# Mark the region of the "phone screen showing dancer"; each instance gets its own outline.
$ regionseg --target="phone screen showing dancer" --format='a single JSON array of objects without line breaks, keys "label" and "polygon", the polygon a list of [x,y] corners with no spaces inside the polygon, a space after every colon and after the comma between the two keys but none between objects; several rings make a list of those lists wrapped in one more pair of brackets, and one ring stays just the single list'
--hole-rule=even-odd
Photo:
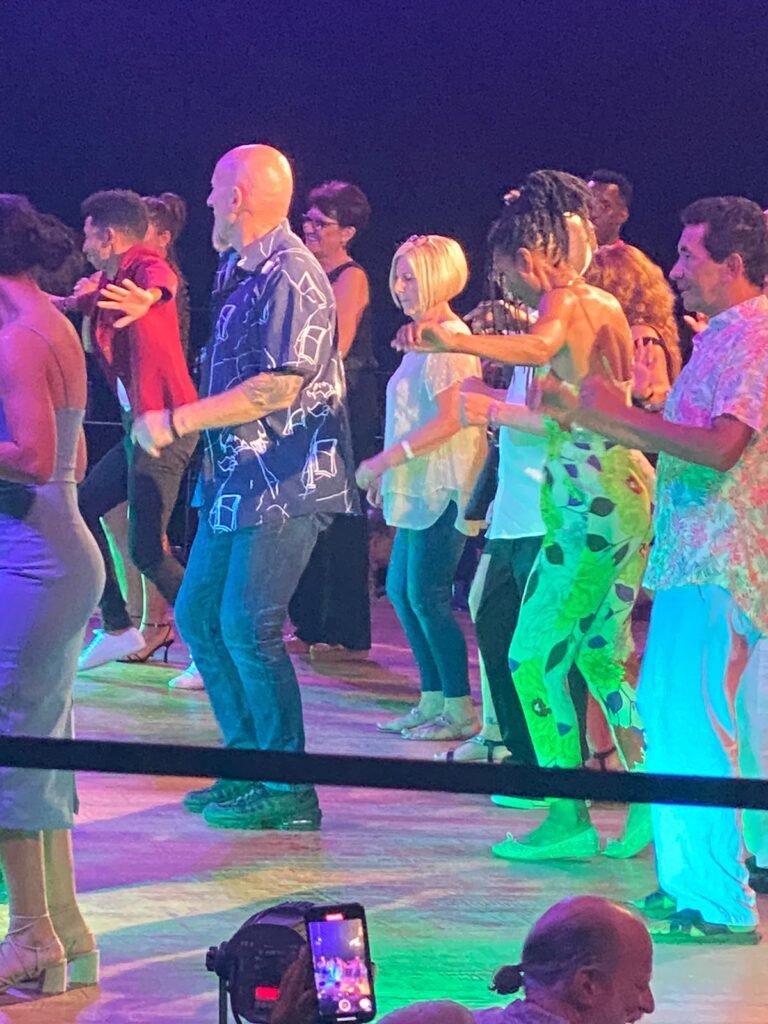
[{"label": "phone screen showing dancer", "polygon": [[372,968],[364,909],[359,903],[314,907],[306,915],[307,933],[311,953],[319,1016],[322,1021],[343,1021],[368,1022],[373,1020],[376,1012]]}]

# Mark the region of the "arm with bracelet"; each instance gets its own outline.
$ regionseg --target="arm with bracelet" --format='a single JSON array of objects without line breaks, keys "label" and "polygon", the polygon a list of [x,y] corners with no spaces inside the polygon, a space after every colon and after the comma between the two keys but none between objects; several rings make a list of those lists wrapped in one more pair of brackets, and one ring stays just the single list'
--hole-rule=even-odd
[{"label": "arm with bracelet", "polygon": [[[298,338],[309,316],[294,299],[292,288],[284,275],[276,276],[271,295],[273,314],[271,322],[280,328],[260,334],[254,326],[256,338],[252,346],[243,346],[242,366],[244,379],[223,391],[170,409],[148,411],[134,421],[133,438],[150,454],[155,455],[179,438],[205,430],[225,429],[254,421],[289,408],[295,403],[312,367],[308,362],[301,364],[292,351],[283,351],[282,335]],[[264,356],[263,349],[268,346],[274,349]],[[265,364],[274,367],[268,370],[260,369]]]},{"label": "arm with bracelet", "polygon": [[437,448],[464,426],[459,417],[459,399],[461,382],[457,382],[436,394],[437,413],[428,421],[391,445],[375,456],[361,463],[356,475],[358,486],[364,489],[368,487],[373,480],[387,471],[415,458],[422,457]]},{"label": "arm with bracelet", "polygon": [[502,426],[526,433],[542,436],[546,433],[543,415],[523,404],[507,401],[507,392],[499,389],[492,389],[478,380],[470,380],[463,385],[460,397],[460,413],[462,424],[471,425],[488,426],[495,431]]}]

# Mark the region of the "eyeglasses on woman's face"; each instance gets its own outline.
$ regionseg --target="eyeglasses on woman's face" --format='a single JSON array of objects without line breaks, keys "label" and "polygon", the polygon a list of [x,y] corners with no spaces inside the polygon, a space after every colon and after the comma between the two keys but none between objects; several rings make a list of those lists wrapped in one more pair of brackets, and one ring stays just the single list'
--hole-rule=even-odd
[{"label": "eyeglasses on woman's face", "polygon": [[302,223],[304,227],[310,226],[315,231],[321,231],[330,226],[339,226],[339,222],[331,218],[322,218],[314,214],[310,211],[302,215]]}]

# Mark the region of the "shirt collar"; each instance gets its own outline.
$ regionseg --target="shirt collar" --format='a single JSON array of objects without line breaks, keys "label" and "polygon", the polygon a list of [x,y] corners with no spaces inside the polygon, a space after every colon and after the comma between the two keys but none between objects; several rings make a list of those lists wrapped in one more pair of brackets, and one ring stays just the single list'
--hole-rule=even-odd
[{"label": "shirt collar", "polygon": [[121,254],[119,266],[116,276],[116,279],[121,276],[135,259],[149,256],[159,260],[159,257],[157,252],[139,242],[132,246]]},{"label": "shirt collar", "polygon": [[738,320],[748,318],[757,313],[768,313],[768,296],[761,294],[730,307],[710,319],[707,330],[700,333],[703,335],[713,328],[719,330]]},{"label": "shirt collar", "polygon": [[256,272],[266,260],[270,257],[277,247],[279,241],[286,232],[290,233],[290,226],[287,219],[283,219],[272,231],[245,246],[237,265],[241,269],[250,272]]}]

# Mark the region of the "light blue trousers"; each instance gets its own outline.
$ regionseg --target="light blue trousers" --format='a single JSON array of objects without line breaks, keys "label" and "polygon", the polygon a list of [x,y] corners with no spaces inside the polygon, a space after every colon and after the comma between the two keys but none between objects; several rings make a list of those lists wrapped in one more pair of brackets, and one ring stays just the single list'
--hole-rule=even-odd
[{"label": "light blue trousers", "polygon": [[[723,587],[692,585],[656,592],[638,691],[638,705],[646,728],[646,768],[651,772],[727,777],[758,773],[766,758],[759,748],[764,717],[760,712],[760,676],[768,681],[768,661],[756,627]],[[757,922],[755,897],[748,885],[741,813],[734,809],[667,805],[653,806],[653,824],[659,886],[677,901],[678,909],[698,910],[708,923],[753,927]],[[745,822],[757,846],[765,839],[764,815],[751,814]]]}]

